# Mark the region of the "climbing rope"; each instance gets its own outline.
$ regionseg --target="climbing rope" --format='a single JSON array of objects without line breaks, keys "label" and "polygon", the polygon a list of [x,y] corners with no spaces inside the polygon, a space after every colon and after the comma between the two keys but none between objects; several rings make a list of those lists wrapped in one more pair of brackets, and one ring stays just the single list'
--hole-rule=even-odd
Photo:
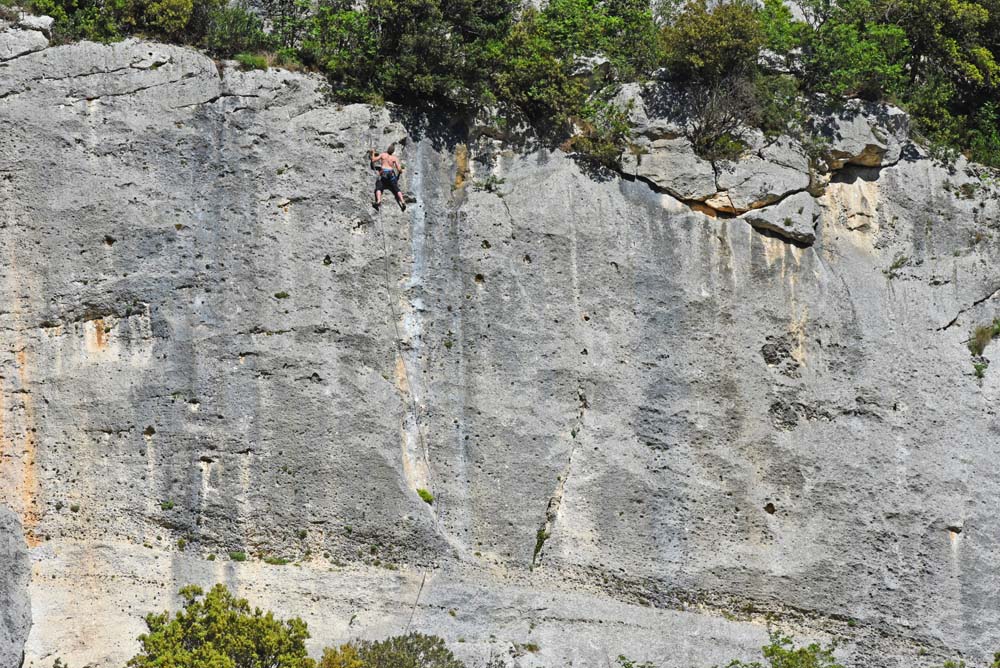
[{"label": "climbing rope", "polygon": [[378,210],[378,225],[383,246],[383,251],[385,287],[393,325],[395,350],[401,364],[408,395],[410,400],[411,415],[421,448],[421,455],[424,459],[428,477],[430,472],[426,460],[428,451],[419,419],[419,409],[414,392],[414,387],[410,379],[406,362],[402,348],[402,338],[398,323],[399,319],[395,308],[393,291],[391,285],[388,242],[383,220],[381,206]]},{"label": "climbing rope", "polygon": [[424,571],[419,589],[418,590],[417,595],[413,604],[409,618],[403,632],[403,636],[407,633],[412,623],[415,611],[418,605],[421,594],[424,587],[426,576],[426,571]]}]

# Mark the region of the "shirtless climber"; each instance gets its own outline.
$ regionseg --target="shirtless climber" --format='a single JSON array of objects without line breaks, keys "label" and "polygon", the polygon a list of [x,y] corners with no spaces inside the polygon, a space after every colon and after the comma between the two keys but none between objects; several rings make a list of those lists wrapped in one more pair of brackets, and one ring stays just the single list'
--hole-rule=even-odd
[{"label": "shirtless climber", "polygon": [[375,187],[375,199],[374,206],[376,210],[380,210],[383,190],[388,189],[394,193],[401,210],[405,212],[406,206],[403,195],[399,188],[398,180],[403,168],[398,158],[394,156],[395,145],[393,142],[384,153],[378,154],[373,149],[370,154],[370,164],[372,169],[379,172]]}]

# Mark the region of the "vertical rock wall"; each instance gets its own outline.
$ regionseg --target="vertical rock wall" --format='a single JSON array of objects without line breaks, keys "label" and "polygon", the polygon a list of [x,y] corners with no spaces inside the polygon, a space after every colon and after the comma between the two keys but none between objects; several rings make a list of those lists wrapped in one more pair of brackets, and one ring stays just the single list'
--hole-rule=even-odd
[{"label": "vertical rock wall", "polygon": [[[443,635],[471,660],[499,652],[526,666],[599,666],[621,653],[667,666],[711,665],[754,656],[770,623],[806,638],[839,639],[848,666],[932,666],[957,653],[983,658],[997,648],[995,461],[1000,370],[976,379],[966,341],[972,328],[999,314],[997,185],[971,166],[943,167],[917,152],[876,167],[844,163],[822,193],[801,191],[801,170],[786,179],[796,193],[763,205],[776,179],[752,178],[755,163],[730,166],[724,209],[761,205],[740,217],[712,218],[657,188],[678,178],[676,151],[628,177],[592,173],[559,151],[519,154],[400,112],[331,102],[318,78],[280,71],[241,72],[188,50],[136,41],[46,48],[42,32],[7,29],[0,71],[0,500],[19,515],[34,561],[26,666],[48,668],[56,655],[74,665],[119,666],[134,652],[143,613],[175,605],[178,586],[222,581],[260,605],[307,618],[316,652],[324,644],[397,633],[407,624]],[[400,140],[411,207],[374,214],[364,152]]]}]

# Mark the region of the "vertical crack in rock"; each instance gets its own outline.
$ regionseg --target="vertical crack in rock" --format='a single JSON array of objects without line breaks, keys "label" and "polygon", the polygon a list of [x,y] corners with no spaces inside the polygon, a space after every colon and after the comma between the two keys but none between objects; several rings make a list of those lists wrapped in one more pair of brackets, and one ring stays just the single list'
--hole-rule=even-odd
[{"label": "vertical crack in rock", "polygon": [[574,425],[571,429],[570,435],[573,442],[566,464],[561,474],[557,479],[557,484],[547,504],[544,517],[536,533],[535,545],[532,557],[531,569],[538,565],[545,542],[551,537],[554,525],[563,501],[566,483],[572,471],[573,459],[577,449],[577,441],[584,425],[584,420],[589,404],[582,388],[578,388],[578,405],[577,418]]}]

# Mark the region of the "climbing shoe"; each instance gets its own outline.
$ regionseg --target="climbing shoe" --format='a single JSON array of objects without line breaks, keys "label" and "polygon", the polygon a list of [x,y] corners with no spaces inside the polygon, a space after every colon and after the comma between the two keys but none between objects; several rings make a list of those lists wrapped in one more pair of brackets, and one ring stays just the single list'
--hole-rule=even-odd
[{"label": "climbing shoe", "polygon": [[407,207],[405,202],[402,201],[398,203],[402,212],[405,212]]},{"label": "climbing shoe", "polygon": [[373,208],[377,211],[381,210],[380,209],[380,203],[377,201],[373,201],[372,204]]}]

